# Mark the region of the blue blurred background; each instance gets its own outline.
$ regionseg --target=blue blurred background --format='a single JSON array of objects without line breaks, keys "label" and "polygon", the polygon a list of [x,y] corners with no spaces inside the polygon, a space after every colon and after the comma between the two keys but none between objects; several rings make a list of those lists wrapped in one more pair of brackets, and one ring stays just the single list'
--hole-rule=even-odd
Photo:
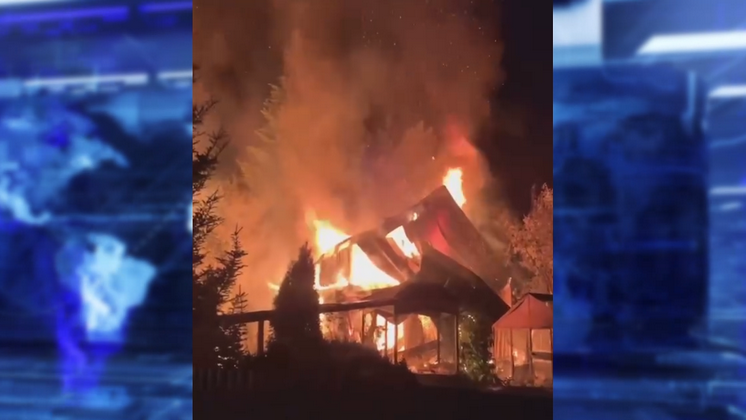
[{"label": "blue blurred background", "polygon": [[191,418],[191,286],[187,276],[191,271],[191,184],[190,155],[192,76],[192,3],[183,1],[79,0],[56,1],[0,0],[0,350],[0,418],[16,419],[27,418]]},{"label": "blue blurred background", "polygon": [[554,146],[556,315],[555,418],[629,419],[634,418],[669,419],[746,418],[746,3],[741,0],[554,0]]}]

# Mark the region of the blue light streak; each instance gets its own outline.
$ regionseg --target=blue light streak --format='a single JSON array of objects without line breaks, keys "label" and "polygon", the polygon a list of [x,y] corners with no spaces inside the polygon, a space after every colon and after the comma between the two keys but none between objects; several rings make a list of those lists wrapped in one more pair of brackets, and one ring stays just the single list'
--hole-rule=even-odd
[{"label": "blue light streak", "polygon": [[187,228],[190,233],[194,232],[193,231],[193,203],[190,203],[187,210],[188,211],[187,215],[188,221]]},{"label": "blue light streak", "polygon": [[709,98],[726,99],[742,97],[746,97],[746,84],[741,85],[728,85],[720,86],[712,90],[709,95]]},{"label": "blue light streak", "polygon": [[184,80],[186,79],[191,80],[193,77],[193,70],[175,70],[173,71],[164,71],[158,74],[157,78],[162,81],[175,80]]},{"label": "blue light streak", "polygon": [[23,82],[24,87],[29,88],[57,88],[75,86],[82,86],[95,85],[109,83],[121,83],[127,85],[142,85],[148,83],[148,75],[145,73],[133,73],[131,74],[97,75],[85,76],[62,77],[52,78],[36,78],[27,80]]},{"label": "blue light streak", "polygon": [[717,52],[726,52],[746,49],[746,31],[742,30],[731,30],[733,31],[713,32],[689,33],[658,35],[653,36],[638,49],[637,55],[674,54],[694,53]]},{"label": "blue light streak", "polygon": [[178,11],[192,11],[192,1],[186,2],[153,3],[141,5],[139,9],[141,13],[158,13]]},{"label": "blue light streak", "polygon": [[710,189],[710,194],[714,196],[746,196],[746,186],[718,186]]},{"label": "blue light streak", "polygon": [[102,18],[116,20],[125,20],[129,15],[129,9],[124,6],[118,6],[114,7],[104,7],[100,8],[42,12],[30,13],[16,13],[0,16],[0,25],[7,24],[35,22],[41,22],[63,20],[72,20],[90,18]]},{"label": "blue light streak", "polygon": [[33,94],[43,90],[54,94],[69,93],[74,90],[74,93],[79,94],[99,92],[103,90],[117,90],[123,88],[137,88],[155,83],[172,87],[191,87],[192,70],[170,70],[159,72],[152,77],[146,72],[139,72],[115,74],[101,74],[47,77],[35,77],[27,79],[0,79],[0,97],[16,97],[26,94]]},{"label": "blue light streak", "polygon": [[13,6],[34,5],[48,3],[58,3],[65,0],[0,0],[0,7]]}]

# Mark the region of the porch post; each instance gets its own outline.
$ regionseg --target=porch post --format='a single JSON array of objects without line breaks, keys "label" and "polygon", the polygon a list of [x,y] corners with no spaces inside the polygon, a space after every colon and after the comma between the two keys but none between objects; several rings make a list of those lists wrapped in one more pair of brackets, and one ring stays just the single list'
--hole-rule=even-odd
[{"label": "porch post", "polygon": [[398,363],[398,318],[396,309],[396,305],[395,304],[393,309],[394,331],[394,341],[393,358],[393,362],[394,364]]},{"label": "porch post", "polygon": [[264,354],[264,325],[265,321],[264,320],[260,320],[258,324],[257,343],[257,352],[260,356]]},{"label": "porch post", "polygon": [[533,329],[529,329],[528,332],[529,335],[528,340],[529,353],[528,351],[529,359],[529,372],[531,383],[533,385],[535,381],[534,370],[534,359],[533,346],[532,335]]},{"label": "porch post", "polygon": [[388,328],[389,324],[388,319],[384,318],[384,348],[383,353],[384,351],[384,355],[388,360]]},{"label": "porch post", "polygon": [[460,373],[460,354],[459,331],[459,314],[457,313],[454,318],[455,330],[455,353],[456,373]]},{"label": "porch post", "polygon": [[442,314],[438,314],[436,321],[436,349],[437,353],[436,358],[438,365],[441,361],[441,352],[442,330]]},{"label": "porch post", "polygon": [[515,380],[515,361],[514,350],[515,352],[513,337],[513,328],[509,329],[510,333],[509,338],[510,336],[510,346],[511,368],[511,372],[510,376],[511,378],[511,382]]}]

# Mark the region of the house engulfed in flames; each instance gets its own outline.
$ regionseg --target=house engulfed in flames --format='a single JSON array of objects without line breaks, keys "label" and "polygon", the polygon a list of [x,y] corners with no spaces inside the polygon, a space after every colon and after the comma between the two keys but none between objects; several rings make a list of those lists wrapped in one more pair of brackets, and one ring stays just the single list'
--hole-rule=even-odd
[{"label": "house engulfed in flames", "polygon": [[[458,313],[464,309],[480,311],[495,321],[509,309],[510,290],[508,269],[497,257],[461,209],[466,200],[461,189],[461,169],[451,169],[445,177],[443,185],[406,211],[385,220],[375,229],[352,236],[343,233],[325,221],[315,221],[316,246],[321,255],[317,261],[315,284],[320,296],[322,329],[327,339],[358,342],[374,348],[395,362],[405,359],[411,370],[422,373],[456,373],[458,364]],[[231,322],[259,322],[256,351],[262,352],[267,335],[266,324],[271,317],[271,311],[230,315]]]}]

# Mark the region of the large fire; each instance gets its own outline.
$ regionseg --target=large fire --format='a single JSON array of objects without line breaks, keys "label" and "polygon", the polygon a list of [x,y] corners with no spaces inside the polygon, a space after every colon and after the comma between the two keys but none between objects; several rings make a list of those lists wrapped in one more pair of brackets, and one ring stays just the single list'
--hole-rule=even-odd
[{"label": "large fire", "polygon": [[443,179],[443,184],[447,189],[455,201],[459,206],[463,208],[464,204],[466,203],[466,199],[463,190],[463,184],[462,180],[463,174],[462,170],[459,168],[453,168],[449,169],[447,173]]},{"label": "large fire", "polygon": [[[340,274],[332,285],[321,285],[320,276],[320,264],[316,264],[315,277],[315,286],[317,290],[341,289],[352,286],[365,290],[372,290],[395,286],[401,283],[376,266],[367,254],[356,244],[352,244],[350,251],[350,269],[348,278]],[[314,242],[314,249],[319,257],[332,251],[343,242],[352,236],[337,228],[329,221],[313,219],[309,222],[313,227],[315,235]],[[397,328],[393,323],[389,323],[383,316],[377,315],[375,321],[375,325],[380,332],[374,340],[379,351],[392,351],[394,342],[398,343],[399,350],[404,350],[404,325],[400,324]],[[443,179],[443,183],[459,207],[463,207],[466,201],[462,184],[463,173],[461,168],[450,168]],[[386,236],[402,253],[406,258],[415,259],[420,256],[417,246],[408,237],[402,225],[389,232]],[[420,316],[420,321],[425,329],[434,331],[434,327],[427,317]],[[320,320],[324,323],[327,318],[325,314],[320,314]],[[276,290],[280,287],[275,284],[270,284],[271,288]],[[416,219],[418,214],[413,214],[412,219]],[[320,303],[324,303],[323,297],[319,298]]]},{"label": "large fire", "polygon": [[315,245],[316,249],[319,254],[325,254],[334,249],[334,247],[350,237],[350,235],[345,233],[340,230],[335,228],[330,222],[322,220],[313,220],[312,222],[315,233]]}]

